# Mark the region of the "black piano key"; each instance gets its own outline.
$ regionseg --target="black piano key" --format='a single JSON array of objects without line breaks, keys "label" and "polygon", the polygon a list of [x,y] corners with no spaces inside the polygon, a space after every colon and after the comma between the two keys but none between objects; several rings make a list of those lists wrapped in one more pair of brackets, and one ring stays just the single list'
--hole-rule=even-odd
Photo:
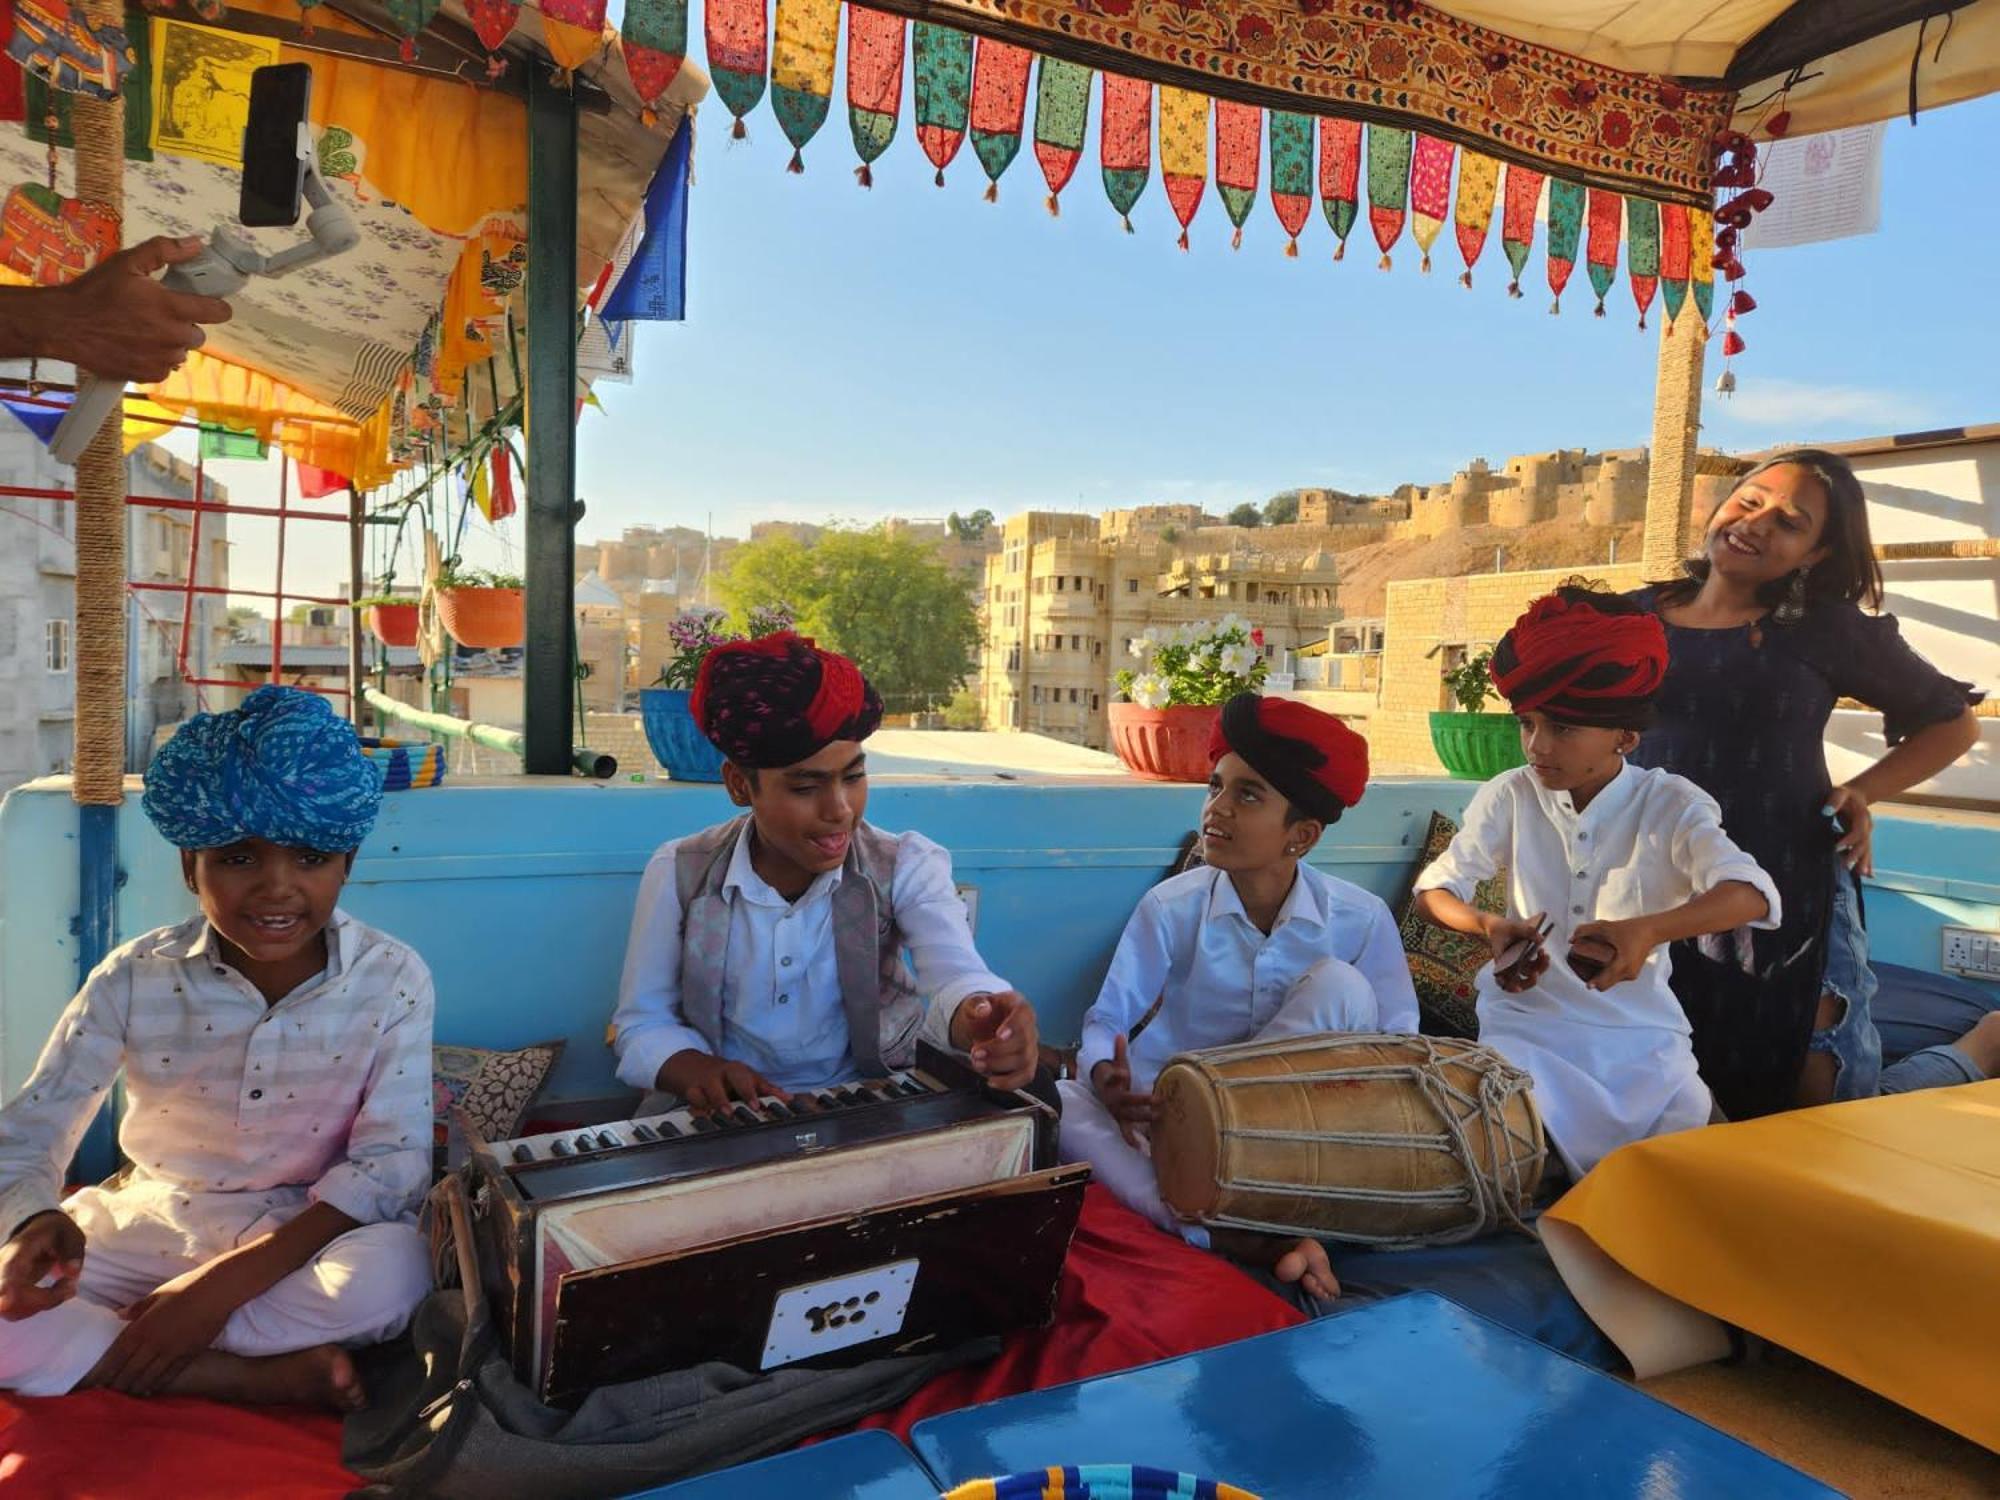
[{"label": "black piano key", "polygon": [[589,1152],[597,1149],[597,1144],[588,1132],[582,1132],[575,1139],[575,1144],[580,1151]]},{"label": "black piano key", "polygon": [[659,1134],[648,1124],[641,1122],[633,1124],[632,1133],[637,1140],[644,1142],[654,1141],[660,1138]]},{"label": "black piano key", "polygon": [[730,1117],[740,1124],[751,1125],[761,1123],[760,1117],[745,1104],[739,1103],[730,1111]]},{"label": "black piano key", "polygon": [[774,1098],[763,1100],[761,1106],[766,1115],[777,1120],[782,1120],[790,1118],[793,1112],[785,1102]]},{"label": "black piano key", "polygon": [[550,1150],[553,1155],[560,1157],[567,1157],[574,1154],[571,1147],[565,1140],[558,1138],[551,1143]]},{"label": "black piano key", "polygon": [[601,1147],[607,1149],[615,1148],[623,1144],[617,1137],[607,1130],[600,1130],[596,1137],[597,1144]]},{"label": "black piano key", "polygon": [[827,1090],[817,1093],[814,1097],[821,1108],[828,1111],[832,1111],[843,1107],[845,1101],[838,1097],[838,1090]]},{"label": "black piano key", "polygon": [[901,1090],[907,1096],[913,1097],[926,1094],[930,1091],[914,1078],[906,1078],[901,1081]]},{"label": "black piano key", "polygon": [[717,1121],[705,1114],[697,1113],[691,1116],[691,1128],[698,1134],[713,1132],[717,1127]]},{"label": "black piano key", "polygon": [[512,1155],[514,1161],[522,1163],[534,1160],[534,1154],[531,1147],[524,1143],[520,1143],[513,1148]]},{"label": "black piano key", "polygon": [[679,1137],[683,1134],[682,1130],[670,1121],[663,1120],[655,1128],[659,1139],[671,1139]]},{"label": "black piano key", "polygon": [[841,1096],[844,1102],[851,1106],[856,1106],[876,1102],[874,1098],[864,1087],[857,1085],[850,1085],[842,1091]]}]

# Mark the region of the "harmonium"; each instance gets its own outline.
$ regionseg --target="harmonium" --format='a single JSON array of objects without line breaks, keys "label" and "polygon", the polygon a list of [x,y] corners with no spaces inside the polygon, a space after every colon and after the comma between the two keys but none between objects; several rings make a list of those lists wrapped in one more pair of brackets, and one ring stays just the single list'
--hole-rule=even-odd
[{"label": "harmonium", "polygon": [[698,1116],[685,1109],[604,1125],[474,1144],[467,1169],[478,1277],[519,1379],[551,1404],[572,1404],[593,1388],[718,1359],[754,1371],[794,1364],[838,1365],[1048,1323],[1089,1171],[1056,1163],[1057,1112],[1028,1093],[995,1091],[957,1059],[921,1043],[914,1066],[884,1078]]}]

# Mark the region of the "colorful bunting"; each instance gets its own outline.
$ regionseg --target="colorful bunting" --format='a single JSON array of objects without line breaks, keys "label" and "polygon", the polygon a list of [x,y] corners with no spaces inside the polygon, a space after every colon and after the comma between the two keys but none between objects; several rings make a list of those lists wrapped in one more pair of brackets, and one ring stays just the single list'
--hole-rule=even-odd
[{"label": "colorful bunting", "polygon": [[1713,213],[1707,210],[1689,210],[1690,263],[1690,290],[1703,323],[1708,325],[1712,320],[1714,289],[1713,241],[1714,229]]},{"label": "colorful bunting", "polygon": [[475,469],[473,476],[473,497],[482,514],[489,523],[501,521],[516,513],[517,508],[507,444],[501,441],[491,449],[490,465]]},{"label": "colorful bunting", "polygon": [[264,461],[268,456],[268,445],[254,429],[237,429],[204,423],[201,427],[198,447],[200,456],[204,461],[221,460]]},{"label": "colorful bunting", "polygon": [[1309,219],[1312,203],[1313,179],[1313,129],[1310,117],[1292,112],[1272,110],[1268,113],[1271,167],[1271,200],[1275,212],[1288,237],[1284,254],[1295,258],[1298,253],[1298,238]]},{"label": "colorful bunting", "polygon": [[773,110],[794,151],[786,170],[803,173],[802,148],[824,124],[830,106],[838,44],[841,0],[778,0],[772,53],[771,94]]},{"label": "colorful bunting", "polygon": [[1660,220],[1658,207],[1652,201],[1629,195],[1625,200],[1628,241],[1627,264],[1635,302],[1639,310],[1639,329],[1646,328],[1646,315],[1657,290],[1660,265]]},{"label": "colorful bunting", "polygon": [[1159,148],[1163,183],[1171,206],[1183,229],[1177,243],[1183,251],[1189,249],[1188,230],[1207,184],[1210,98],[1204,94],[1165,85],[1160,88]]},{"label": "colorful bunting", "polygon": [[920,21],[914,25],[915,96],[918,139],[936,169],[936,186],[944,186],[944,169],[960,150],[968,123],[973,47],[971,35]]},{"label": "colorful bunting", "polygon": [[687,51],[688,0],[626,0],[620,35],[628,73],[642,105],[642,117],[653,124],[654,106],[679,73]]},{"label": "colorful bunting", "polygon": [[[566,74],[595,59],[604,48],[604,32],[607,7],[606,0],[539,0],[545,43],[559,70]],[[392,15],[401,26],[401,18],[396,16],[399,6],[423,10],[426,25],[441,0],[387,0]]]},{"label": "colorful bunting", "polygon": [[886,150],[896,132],[902,94],[906,47],[906,26],[903,18],[857,5],[848,5],[847,93],[850,128],[855,149],[862,162],[854,171],[861,187],[872,187],[872,162]]},{"label": "colorful bunting", "polygon": [[1661,287],[1670,335],[1686,298],[1690,271],[1690,241],[1689,210],[1683,205],[1662,205],[1661,210]]},{"label": "colorful bunting", "polygon": [[1502,235],[1503,249],[1512,271],[1508,292],[1510,297],[1521,298],[1520,280],[1533,244],[1538,210],[1545,174],[1510,163],[1506,173]]},{"label": "colorful bunting", "polygon": [[1621,194],[1591,187],[1588,192],[1588,233],[1586,251],[1589,278],[1597,297],[1594,316],[1605,316],[1604,300],[1616,276],[1622,220]]},{"label": "colorful bunting", "polygon": [[604,300],[598,314],[608,321],[679,321],[685,318],[687,243],[687,215],[693,128],[691,115],[681,123],[649,188],[643,211],[644,230],[631,257]]},{"label": "colorful bunting", "polygon": [[1087,131],[1092,71],[1085,66],[1045,56],[1038,71],[1035,122],[1035,152],[1049,190],[1046,204],[1051,215],[1059,214],[1059,195],[1073,175],[1081,159]]},{"label": "colorful bunting", "polygon": [[1382,254],[1379,267],[1384,270],[1391,269],[1390,249],[1400,235],[1406,217],[1412,150],[1412,131],[1372,124],[1367,129],[1369,215],[1371,227]]},{"label": "colorful bunting", "polygon": [[[497,77],[505,71],[506,64],[498,54],[518,21],[522,0],[468,0],[467,9],[468,18],[479,41],[489,51],[488,70],[490,76]],[[683,51],[685,40],[685,0],[681,0],[683,7]]]},{"label": "colorful bunting", "polygon": [[1456,239],[1465,268],[1460,277],[1460,284],[1469,289],[1472,284],[1472,269],[1481,255],[1488,236],[1495,203],[1500,164],[1493,158],[1468,150],[1461,154],[1454,218]]},{"label": "colorful bunting", "polygon": [[1243,226],[1256,201],[1260,166],[1263,111],[1255,106],[1218,100],[1215,106],[1215,179],[1226,213],[1234,226],[1231,248],[1240,248]]},{"label": "colorful bunting", "polygon": [[1011,164],[1020,150],[1029,75],[1034,55],[1025,47],[984,37],[978,41],[972,85],[970,120],[973,148],[989,178],[985,201],[997,201],[998,179]]},{"label": "colorful bunting", "polygon": [[1362,141],[1362,124],[1358,121],[1321,116],[1319,120],[1320,154],[1319,186],[1324,214],[1337,238],[1334,260],[1343,260],[1346,241],[1357,218],[1359,169]]},{"label": "colorful bunting", "polygon": [[733,139],[744,139],[746,132],[743,119],[762,99],[766,81],[768,36],[766,0],[706,0],[704,18],[707,57],[713,89],[735,119],[731,132]]},{"label": "colorful bunting", "polygon": [[1108,197],[1121,216],[1125,230],[1132,233],[1130,213],[1147,182],[1150,173],[1152,84],[1107,72],[1102,75],[1102,119],[1100,150],[1103,177]]},{"label": "colorful bunting", "polygon": [[1452,143],[1433,136],[1419,134],[1416,138],[1410,173],[1410,201],[1413,223],[1413,235],[1421,252],[1421,270],[1425,275],[1431,272],[1431,250],[1450,212],[1452,161],[1456,151]]},{"label": "colorful bunting", "polygon": [[1580,246],[1585,194],[1583,185],[1552,177],[1549,181],[1548,222],[1549,226],[1547,260],[1549,285],[1555,297],[1550,313],[1559,314],[1561,296],[1573,270]]},{"label": "colorful bunting", "polygon": [[[441,0],[386,0],[385,8],[392,26],[402,38],[399,47],[399,55],[404,62],[416,61],[415,37],[428,26],[439,8]],[[560,42],[574,40],[556,35],[562,30],[560,24],[552,24],[544,28],[549,34],[549,50],[561,69],[572,69],[577,64],[565,60]],[[601,2],[597,8],[600,30],[602,24],[603,8]],[[587,60],[594,50],[586,50],[580,60]]]}]

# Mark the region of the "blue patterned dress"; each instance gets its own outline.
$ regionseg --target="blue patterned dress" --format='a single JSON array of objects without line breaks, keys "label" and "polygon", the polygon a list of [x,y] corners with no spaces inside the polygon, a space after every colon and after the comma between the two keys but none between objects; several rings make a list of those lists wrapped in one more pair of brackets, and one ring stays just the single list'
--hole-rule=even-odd
[{"label": "blue patterned dress", "polygon": [[[1750,972],[1704,956],[1692,942],[1674,945],[1672,986],[1689,1017],[1699,1066],[1726,1115],[1738,1120],[1790,1107],[1810,1037],[1825,964],[1824,941],[1835,877],[1837,831],[1821,811],[1831,785],[1823,739],[1837,700],[1850,697],[1881,711],[1890,746],[1928,726],[1956,718],[1981,695],[1941,673],[1903,641],[1894,618],[1844,604],[1815,606],[1793,626],[1765,620],[1724,630],[1665,625],[1671,660],[1657,704],[1659,718],[1630,760],[1683,775],[1718,800],[1727,834],[1771,875],[1782,895],[1782,926],[1754,934],[1754,969]],[[1657,610],[1658,588],[1648,586],[1629,597]]]}]

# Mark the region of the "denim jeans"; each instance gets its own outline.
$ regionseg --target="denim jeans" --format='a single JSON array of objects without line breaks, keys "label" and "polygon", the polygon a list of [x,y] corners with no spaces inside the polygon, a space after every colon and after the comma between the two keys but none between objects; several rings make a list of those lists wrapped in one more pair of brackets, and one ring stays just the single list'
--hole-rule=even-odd
[{"label": "denim jeans", "polygon": [[1833,1025],[1812,1034],[1811,1051],[1830,1053],[1836,1062],[1835,1100],[1847,1100],[1983,1081],[1984,1075],[1966,1054],[1947,1044],[1924,1047],[1884,1066],[1882,1038],[1873,1012],[1879,984],[1869,962],[1866,930],[1862,923],[1856,876],[1840,870],[1827,932],[1827,960],[1822,983],[1823,992],[1840,997],[1845,1003],[1844,1013]]}]

